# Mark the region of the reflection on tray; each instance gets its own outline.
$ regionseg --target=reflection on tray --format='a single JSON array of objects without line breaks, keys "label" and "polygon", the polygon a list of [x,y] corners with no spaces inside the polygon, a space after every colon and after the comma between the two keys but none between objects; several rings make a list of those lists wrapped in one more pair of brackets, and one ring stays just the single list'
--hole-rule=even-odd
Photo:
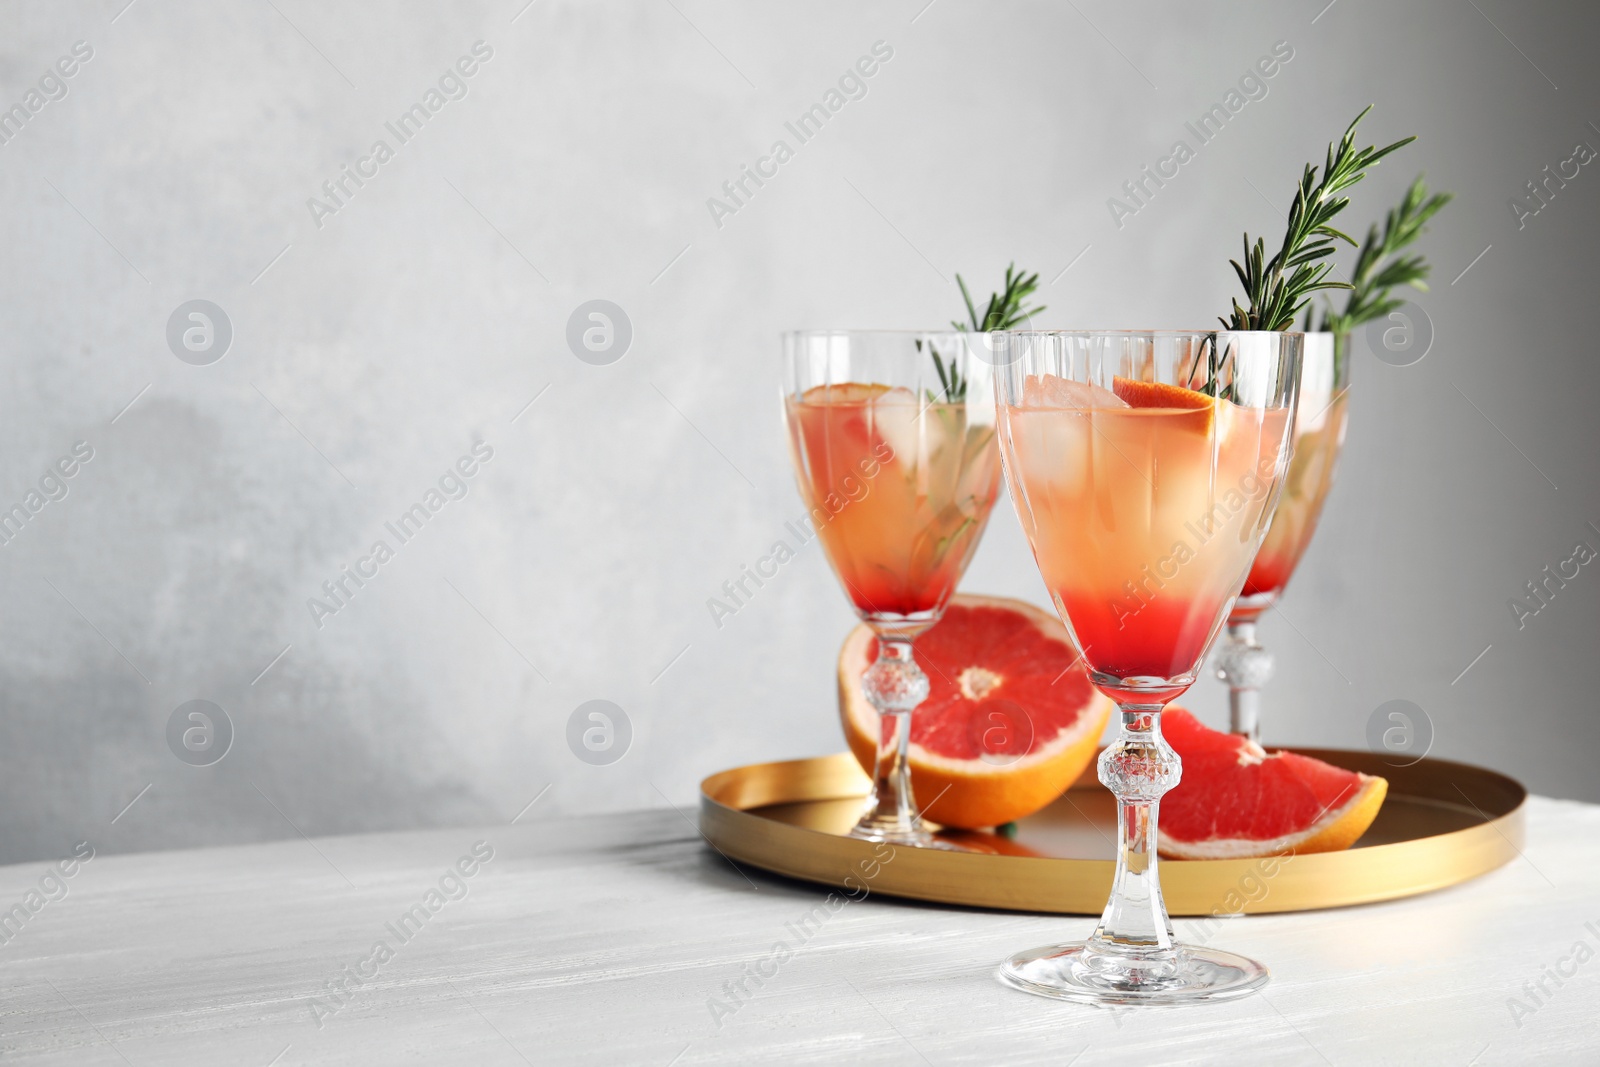
[{"label": "reflection on tray", "polygon": [[[1389,799],[1364,838],[1351,850],[1306,855],[1267,870],[1262,859],[1164,861],[1163,894],[1173,916],[1280,913],[1389,900],[1437,890],[1487,873],[1515,859],[1523,839],[1526,790],[1517,781],[1495,771],[1431,757],[1396,768],[1381,754],[1359,750],[1297,749],[1307,756],[1389,780]],[[876,895],[1016,911],[1096,915],[1104,908],[1113,866],[1114,800],[1094,778],[1092,769],[1052,806],[1020,822],[1014,841],[988,832],[953,832],[939,835],[955,849],[899,849],[893,861],[879,864],[871,887]],[[880,847],[847,837],[870,783],[850,753],[746,766],[713,774],[702,783],[701,830],[723,857],[783,875],[835,887],[851,885]]]},{"label": "reflection on tray", "polygon": [[[1018,823],[1015,838],[1007,839],[991,832],[948,830],[939,834],[940,839],[964,850],[986,854],[1092,860],[1114,860],[1116,823],[1115,800],[1109,792],[1095,783],[1073,788],[1048,807]],[[1374,823],[1353,848],[1359,848],[1411,840],[1481,825],[1486,820],[1469,805],[1391,792]],[[845,835],[860,815],[860,798],[838,798],[825,800],[770,805],[752,809],[752,813],[771,820],[834,835]],[[1167,863],[1185,862],[1168,858]]]}]

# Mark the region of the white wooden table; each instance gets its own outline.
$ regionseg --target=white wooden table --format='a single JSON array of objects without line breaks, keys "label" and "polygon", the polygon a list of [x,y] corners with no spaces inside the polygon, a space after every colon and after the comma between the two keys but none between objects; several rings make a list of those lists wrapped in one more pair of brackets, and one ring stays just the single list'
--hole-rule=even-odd
[{"label": "white wooden table", "polygon": [[[16,906],[0,946],[0,1060],[22,1064],[245,1065],[439,1063],[748,1064],[756,1063],[1415,1064],[1600,1064],[1600,857],[1600,806],[1533,799],[1526,858],[1471,884],[1409,901],[1309,914],[1233,919],[1211,942],[1268,961],[1274,976],[1264,995],[1225,1005],[1110,1011],[1043,1001],[1001,987],[992,972],[1008,951],[1088,933],[1093,920],[986,913],[868,898],[810,926],[811,936],[730,1014],[709,1009],[757,961],[767,961],[825,895],[819,888],[734,869],[704,844],[684,814],[668,810],[461,831],[360,836],[94,859],[40,889],[45,862],[0,868],[0,910]],[[443,875],[482,840],[494,855],[458,882]],[[347,995],[331,996],[324,983],[362,972]],[[394,949],[386,961],[373,954],[380,938]],[[421,914],[396,932],[401,917],[419,904]]]}]

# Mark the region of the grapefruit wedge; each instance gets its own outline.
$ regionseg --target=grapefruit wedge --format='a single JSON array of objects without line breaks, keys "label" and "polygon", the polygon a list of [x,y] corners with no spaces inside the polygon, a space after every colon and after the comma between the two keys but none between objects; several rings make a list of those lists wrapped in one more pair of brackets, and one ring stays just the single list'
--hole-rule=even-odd
[{"label": "grapefruit wedge", "polygon": [[1184,859],[1224,859],[1336,851],[1348,848],[1366,831],[1378,813],[1387,792],[1386,779],[1345,770],[1316,759],[1286,751],[1268,752],[1247,738],[1210,729],[1185,710],[1172,705],[1161,716],[1161,731],[1183,761],[1181,782],[1161,799],[1158,821],[1160,855]]},{"label": "grapefruit wedge", "polygon": [[[1227,408],[1212,397],[1200,392],[1172,384],[1113,377],[1113,392],[1130,407],[1138,409],[1161,409],[1169,412],[1180,411],[1191,412],[1186,415],[1176,416],[1178,423],[1202,435],[1211,433],[1213,420],[1227,417]],[[1218,429],[1225,432],[1227,423],[1223,423]]]},{"label": "grapefruit wedge", "polygon": [[1178,385],[1130,379],[1118,376],[1113,378],[1113,392],[1130,407],[1140,408],[1209,409],[1215,405],[1214,399],[1208,395]]},{"label": "grapefruit wedge", "polygon": [[[1018,600],[959,595],[953,598],[940,622],[916,640],[915,657],[930,681],[930,697],[913,712],[909,754],[914,796],[927,818],[942,825],[973,829],[1000,826],[1042,809],[1073,783],[1096,754],[1096,745],[1112,706],[1093,686],[1063,625],[1054,615]],[[838,664],[841,717],[850,749],[869,776],[875,769],[879,716],[861,693],[860,677],[878,655],[877,640],[868,627],[860,624],[845,641]]]}]

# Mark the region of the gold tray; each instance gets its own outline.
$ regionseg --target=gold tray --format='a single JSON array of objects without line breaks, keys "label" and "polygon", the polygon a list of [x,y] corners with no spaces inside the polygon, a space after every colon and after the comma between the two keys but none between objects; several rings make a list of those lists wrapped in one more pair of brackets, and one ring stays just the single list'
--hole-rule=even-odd
[{"label": "gold tray", "polygon": [[[986,832],[948,832],[938,835],[963,851],[907,848],[876,845],[843,836],[858,816],[870,783],[849,753],[825,757],[752,765],[716,773],[702,781],[700,828],[710,843],[727,857],[783,875],[841,888],[856,898],[864,891],[935,902],[1022,911],[1098,915],[1106,903],[1114,868],[1115,801],[1094,776],[1094,767],[1050,806],[1020,822],[1014,841]],[[1178,916],[1286,912],[1358,904],[1414,895],[1461,883],[1504,865],[1521,852],[1527,790],[1513,779],[1487,769],[1431,758],[1397,769],[1369,751],[1329,749],[1294,749],[1338,766],[1388,778],[1390,790],[1379,815],[1365,835],[1348,851],[1270,859],[1162,861],[1161,882],[1169,912]]]}]

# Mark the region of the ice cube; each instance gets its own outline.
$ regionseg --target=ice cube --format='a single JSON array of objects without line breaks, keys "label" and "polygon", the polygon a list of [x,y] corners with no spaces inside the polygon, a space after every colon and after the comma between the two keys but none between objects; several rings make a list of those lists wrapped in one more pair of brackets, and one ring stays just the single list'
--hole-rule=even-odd
[{"label": "ice cube", "polygon": [[1088,410],[1094,409],[1125,408],[1130,406],[1109,389],[1053,375],[1028,375],[1024,385],[1022,408],[1058,408]]},{"label": "ice cube", "polygon": [[881,440],[886,441],[901,464],[909,469],[917,463],[924,450],[923,406],[915,393],[908,389],[896,387],[878,396],[871,401],[869,413],[873,430]]}]

